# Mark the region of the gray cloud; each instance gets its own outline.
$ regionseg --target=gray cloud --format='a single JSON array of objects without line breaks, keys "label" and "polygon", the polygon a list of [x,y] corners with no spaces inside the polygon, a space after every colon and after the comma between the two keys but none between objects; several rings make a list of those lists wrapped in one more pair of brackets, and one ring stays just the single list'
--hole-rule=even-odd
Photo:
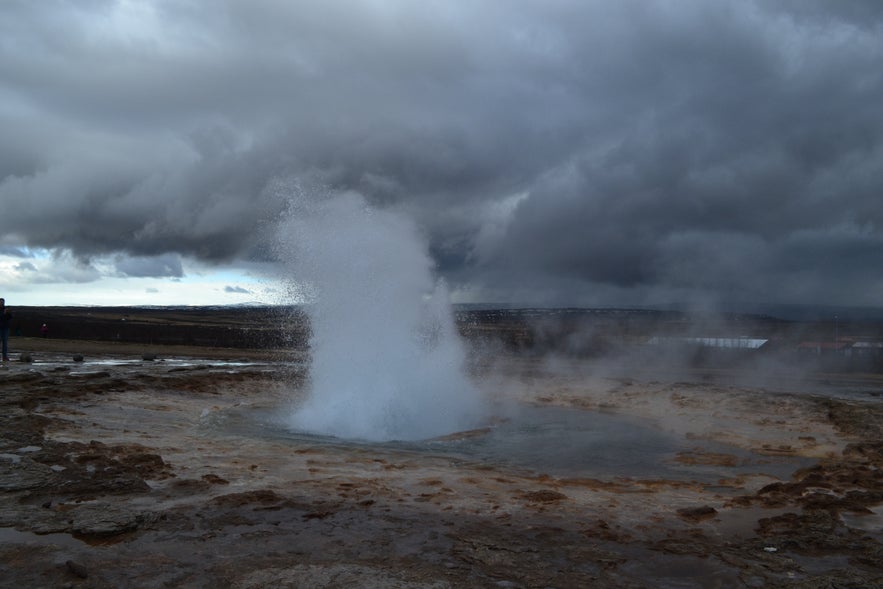
[{"label": "gray cloud", "polygon": [[232,286],[228,285],[224,287],[224,292],[228,293],[241,294],[253,294],[250,290],[237,286]]},{"label": "gray cloud", "polygon": [[876,1],[588,1],[456,3],[275,1],[120,4],[111,1],[34,3],[6,1],[0,27],[0,203],[0,241],[13,247],[67,249],[81,258],[119,252],[118,271],[130,276],[181,276],[180,255],[220,264],[268,258],[267,228],[287,205],[273,179],[294,178],[300,185],[359,191],[376,204],[412,214],[425,230],[440,274],[474,298],[567,303],[645,303],[698,293],[702,296],[804,302],[880,304],[883,232],[883,118],[879,98],[883,93],[883,5]]},{"label": "gray cloud", "polygon": [[130,277],[166,277],[179,278],[184,276],[183,267],[180,258],[174,254],[167,254],[153,257],[121,257],[115,261],[115,269],[119,274]]},{"label": "gray cloud", "polygon": [[15,270],[23,272],[35,272],[38,270],[36,266],[29,262],[21,262],[15,266]]},{"label": "gray cloud", "polygon": [[0,255],[4,255],[12,257],[21,258],[29,258],[32,256],[22,248],[13,246],[6,246],[0,245]]}]

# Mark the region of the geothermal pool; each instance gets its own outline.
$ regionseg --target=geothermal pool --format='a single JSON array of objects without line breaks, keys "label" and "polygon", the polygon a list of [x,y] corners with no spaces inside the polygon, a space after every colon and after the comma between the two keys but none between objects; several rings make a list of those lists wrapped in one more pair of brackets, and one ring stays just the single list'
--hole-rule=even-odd
[{"label": "geothermal pool", "polygon": [[[521,471],[526,475],[607,479],[617,478],[664,479],[711,483],[735,473],[784,478],[798,468],[809,465],[812,461],[791,456],[763,456],[733,445],[706,440],[698,442],[665,430],[654,420],[607,411],[591,411],[565,407],[525,404],[508,410],[505,417],[496,418],[486,427],[425,440],[376,442],[361,440],[349,440],[291,429],[278,410],[235,407],[215,416],[203,426],[205,434],[211,436],[237,436],[250,439],[289,443],[292,449],[308,445],[320,448],[410,454],[417,458],[424,456],[446,457],[454,463],[505,470]],[[678,461],[679,453],[696,451],[729,457],[727,467],[710,464],[686,464]]]}]

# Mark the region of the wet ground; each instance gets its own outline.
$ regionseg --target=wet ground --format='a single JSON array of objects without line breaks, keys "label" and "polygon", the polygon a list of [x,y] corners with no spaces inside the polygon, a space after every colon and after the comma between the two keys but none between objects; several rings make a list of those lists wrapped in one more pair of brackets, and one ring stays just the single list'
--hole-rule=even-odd
[{"label": "wet ground", "polygon": [[3,586],[22,587],[629,587],[883,587],[883,389],[874,377],[779,379],[769,386],[721,372],[672,375],[592,371],[579,364],[508,358],[477,373],[497,409],[485,428],[421,442],[370,444],[292,433],[280,419],[299,396],[306,370],[299,359],[181,349],[149,361],[130,350],[93,350],[81,363],[59,348],[33,352],[33,363],[11,362],[0,368],[0,575]]}]

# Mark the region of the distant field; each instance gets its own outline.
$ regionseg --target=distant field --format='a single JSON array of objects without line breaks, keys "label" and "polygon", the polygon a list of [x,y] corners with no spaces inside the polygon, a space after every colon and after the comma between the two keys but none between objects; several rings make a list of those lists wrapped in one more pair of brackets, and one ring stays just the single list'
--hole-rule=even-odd
[{"label": "distant field", "polygon": [[[593,358],[639,354],[641,361],[671,361],[673,350],[657,344],[682,341],[676,350],[679,362],[695,366],[732,367],[746,366],[760,359],[771,359],[821,370],[883,372],[883,347],[866,356],[852,355],[836,347],[860,342],[866,347],[883,341],[883,321],[788,321],[765,315],[741,314],[700,315],[671,311],[616,309],[459,309],[456,314],[459,331],[472,345],[501,353],[537,356],[552,354],[578,358]],[[303,352],[309,348],[309,319],[299,309],[276,307],[13,307],[12,338],[41,338],[41,324],[49,326],[45,345],[54,340],[86,341],[145,346],[175,346],[262,351],[281,350]],[[717,349],[689,343],[712,338],[760,338],[766,342],[759,350]],[[805,353],[810,342],[819,350],[817,354]]]},{"label": "distant field", "polygon": [[109,342],[256,349],[265,349],[285,347],[302,348],[306,346],[307,323],[301,314],[289,310],[283,311],[276,308],[227,308],[221,307],[163,308],[113,307],[16,307],[11,334],[22,337],[40,337],[42,324],[48,325],[48,339],[87,340]]}]

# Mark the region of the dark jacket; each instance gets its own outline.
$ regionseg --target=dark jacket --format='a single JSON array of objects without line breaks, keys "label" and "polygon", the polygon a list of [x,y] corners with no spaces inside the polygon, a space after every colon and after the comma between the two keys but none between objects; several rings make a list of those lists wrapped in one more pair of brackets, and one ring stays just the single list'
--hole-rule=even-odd
[{"label": "dark jacket", "polygon": [[12,312],[4,307],[5,308],[0,309],[0,329],[7,329],[10,327],[12,318]]}]

